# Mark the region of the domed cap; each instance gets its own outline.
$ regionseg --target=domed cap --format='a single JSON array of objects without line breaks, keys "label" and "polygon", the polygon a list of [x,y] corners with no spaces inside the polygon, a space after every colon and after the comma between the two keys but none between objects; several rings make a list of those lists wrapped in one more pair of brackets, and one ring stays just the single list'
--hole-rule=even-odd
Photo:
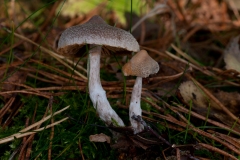
[{"label": "domed cap", "polygon": [[137,53],[137,54],[133,56],[131,60],[123,66],[122,70],[125,76],[129,76],[129,75],[133,76],[144,77],[144,78],[149,76],[149,75],[157,73],[159,70],[159,66],[157,62],[148,55],[147,51],[143,50]]},{"label": "domed cap", "polygon": [[106,53],[110,53],[110,51],[117,52],[127,51],[130,52],[137,52],[141,49],[139,49],[139,45],[135,38],[128,32],[118,28],[109,25],[105,23],[103,19],[99,16],[95,15],[89,21],[84,24],[71,27],[65,30],[61,35],[58,44],[58,53],[67,56],[73,56],[78,53],[83,54],[85,53],[86,49],[85,45],[88,44],[102,45],[102,52]]}]

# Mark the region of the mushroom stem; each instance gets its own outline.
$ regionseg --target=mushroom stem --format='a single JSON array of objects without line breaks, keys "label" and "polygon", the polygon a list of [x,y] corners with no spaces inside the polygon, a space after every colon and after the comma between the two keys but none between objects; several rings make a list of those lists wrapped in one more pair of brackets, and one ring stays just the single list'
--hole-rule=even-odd
[{"label": "mushroom stem", "polygon": [[89,55],[88,68],[89,79],[88,83],[90,98],[92,102],[94,107],[99,115],[100,118],[108,125],[109,125],[113,122],[116,122],[117,124],[112,123],[115,125],[121,126],[124,126],[124,124],[122,120],[121,119],[112,108],[110,105],[108,100],[107,99],[105,90],[102,87],[100,79],[100,63],[101,51],[102,47],[97,45],[90,45]]},{"label": "mushroom stem", "polygon": [[134,85],[131,97],[130,105],[129,110],[129,114],[131,125],[134,130],[134,134],[141,132],[144,128],[144,127],[141,123],[136,121],[137,120],[132,119],[133,114],[134,115],[138,115],[142,116],[142,112],[140,104],[141,103],[141,99],[142,83],[142,77],[137,77]]}]

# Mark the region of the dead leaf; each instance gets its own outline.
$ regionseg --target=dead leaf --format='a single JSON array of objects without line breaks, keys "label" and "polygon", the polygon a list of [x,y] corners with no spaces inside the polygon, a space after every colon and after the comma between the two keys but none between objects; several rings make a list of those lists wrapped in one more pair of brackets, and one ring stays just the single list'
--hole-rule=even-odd
[{"label": "dead leaf", "polygon": [[[179,90],[181,97],[186,105],[191,106],[193,110],[194,110],[201,115],[206,116],[208,113],[210,117],[213,117],[218,119],[222,122],[230,126],[234,125],[234,121],[224,112],[222,110],[215,102],[207,97],[204,92],[199,89],[192,81],[185,81],[187,82],[183,82],[179,87]],[[226,106],[228,106],[228,108],[232,113],[236,114],[240,113],[239,112],[240,94],[236,92],[232,93],[222,92],[224,91],[219,91],[213,94],[220,102]],[[209,108],[210,106],[210,110],[209,112]]]},{"label": "dead leaf", "polygon": [[110,143],[111,139],[110,137],[102,133],[100,134],[90,135],[89,138],[90,141],[93,142],[105,142]]},{"label": "dead leaf", "polygon": [[207,109],[210,103],[211,103],[209,98],[207,97],[206,96],[203,91],[199,88],[191,81],[185,81],[187,82],[183,82],[179,87],[179,90],[182,97],[184,101],[187,105],[191,105],[198,110],[199,110],[199,108]]},{"label": "dead leaf", "polygon": [[236,37],[231,40],[224,51],[224,60],[226,64],[226,69],[233,69],[239,72],[240,72],[240,56],[239,43],[238,45],[240,35]]},{"label": "dead leaf", "polygon": [[[179,89],[180,95],[183,100],[183,101],[186,105],[191,106],[193,110],[202,115],[206,116],[208,113],[208,108],[210,105],[212,111],[212,105],[209,98],[207,98],[203,91],[202,91],[191,81],[186,81],[181,84],[178,89]],[[213,113],[211,112],[209,112],[209,113]],[[210,115],[213,116],[213,114]]]}]

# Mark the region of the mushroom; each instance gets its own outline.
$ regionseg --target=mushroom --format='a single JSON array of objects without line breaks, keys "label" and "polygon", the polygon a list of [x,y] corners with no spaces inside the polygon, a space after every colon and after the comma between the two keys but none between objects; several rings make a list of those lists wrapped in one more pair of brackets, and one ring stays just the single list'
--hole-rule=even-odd
[{"label": "mushroom", "polygon": [[139,122],[138,122],[132,118],[132,116],[137,115],[142,115],[142,111],[140,106],[140,102],[142,86],[142,77],[146,78],[147,77],[151,74],[157,73],[159,70],[159,66],[157,62],[148,55],[147,51],[143,50],[142,50],[132,57],[130,61],[123,66],[122,70],[125,76],[137,76],[133,89],[130,102],[129,112],[130,122],[135,134],[141,132],[144,128],[144,126]]},{"label": "mushroom", "polygon": [[104,20],[100,16],[94,15],[90,20],[85,23],[81,25],[74,26],[67,29],[61,34],[58,44],[58,50],[59,54],[70,56],[81,56],[85,53],[89,52],[89,57],[87,69],[88,71],[88,85],[90,97],[94,107],[96,109],[99,116],[107,125],[117,122],[113,125],[121,126],[125,126],[122,120],[112,108],[109,103],[107,99],[105,90],[102,87],[100,77],[100,59],[101,53],[106,54],[112,54],[112,52],[125,53],[139,52],[139,45],[135,38],[128,32],[118,28],[106,24]]}]

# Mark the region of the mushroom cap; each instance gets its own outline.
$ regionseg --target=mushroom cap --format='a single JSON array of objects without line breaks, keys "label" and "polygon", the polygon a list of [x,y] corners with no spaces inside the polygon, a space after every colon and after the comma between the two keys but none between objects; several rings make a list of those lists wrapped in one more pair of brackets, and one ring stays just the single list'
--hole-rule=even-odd
[{"label": "mushroom cap", "polygon": [[58,53],[67,56],[78,56],[83,54],[86,52],[87,48],[85,45],[89,44],[100,45],[102,46],[102,52],[105,53],[110,53],[110,51],[119,52],[138,52],[140,49],[138,42],[136,40],[130,33],[119,28],[114,27],[107,24],[105,22],[100,16],[96,15],[95,14],[90,20],[83,24],[74,26],[67,29],[61,34],[58,44],[58,50],[57,48]]},{"label": "mushroom cap", "polygon": [[143,50],[142,50],[137,53],[137,54],[133,56],[131,60],[123,66],[122,70],[125,76],[133,76],[144,77],[144,78],[149,76],[149,75],[157,73],[159,70],[159,66],[157,62],[148,55],[147,51]]}]

